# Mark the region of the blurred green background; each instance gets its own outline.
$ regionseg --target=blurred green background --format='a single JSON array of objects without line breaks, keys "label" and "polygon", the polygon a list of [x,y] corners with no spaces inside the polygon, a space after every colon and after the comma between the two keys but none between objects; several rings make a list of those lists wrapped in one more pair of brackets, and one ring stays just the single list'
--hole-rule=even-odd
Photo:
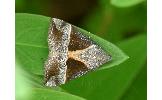
[{"label": "blurred green background", "polygon": [[[147,25],[147,2],[144,0],[16,0],[16,13],[20,12],[27,13],[38,14],[47,16],[52,17],[54,17],[62,19],[91,32],[98,35],[99,36],[110,41],[111,42],[117,42],[124,39],[140,34],[146,33]],[[115,5],[112,1],[116,1]],[[142,2],[137,2],[137,1],[141,1]],[[122,3],[122,2],[126,2],[127,3]]]},{"label": "blurred green background", "polygon": [[[71,89],[65,86],[61,87],[66,90],[72,94],[80,96],[89,100],[107,100],[107,99],[112,100],[147,100],[147,72],[146,55],[147,49],[146,51],[147,21],[147,0],[16,0],[16,13],[26,13],[37,14],[46,16],[59,18],[71,23],[72,24],[84,29],[102,38],[115,44],[121,48],[130,58],[130,59],[122,64],[112,68],[104,72],[95,72],[98,74],[93,75],[93,74],[88,77],[94,76],[101,73],[108,76],[108,77],[104,79],[104,85],[109,87],[95,88],[92,93],[86,94],[82,88],[78,88],[83,93],[79,93],[74,89],[70,86]],[[103,89],[107,89],[104,92]],[[22,82],[17,82],[20,83]],[[44,100],[46,99],[41,99]],[[48,99],[51,100],[53,99]],[[105,99],[104,98],[105,95]]]}]

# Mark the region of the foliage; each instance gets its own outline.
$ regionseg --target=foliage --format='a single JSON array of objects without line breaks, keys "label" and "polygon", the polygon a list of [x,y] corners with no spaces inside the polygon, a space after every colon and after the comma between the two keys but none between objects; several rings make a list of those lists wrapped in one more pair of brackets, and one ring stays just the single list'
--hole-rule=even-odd
[{"label": "foliage", "polygon": [[112,4],[119,7],[127,7],[139,4],[140,3],[146,1],[144,0],[111,0],[111,4]]},{"label": "foliage", "polygon": [[[41,15],[37,15],[24,13],[17,13],[16,16],[16,76],[16,100],[108,100],[147,100],[147,71],[146,58],[147,20],[147,0],[98,0],[99,5],[92,11],[87,14],[81,22],[80,25],[77,25],[80,31],[89,36],[103,48],[107,53],[111,54],[113,59],[111,62],[107,63],[102,66],[97,70],[89,73],[81,77],[71,81],[64,85],[57,87],[50,88],[43,85],[43,66],[48,54],[47,37],[48,30],[50,21],[50,17],[46,17]],[[41,10],[48,6],[45,4],[42,9],[37,8],[43,5],[37,3],[37,1],[33,1],[31,8],[24,8],[27,0],[16,0],[16,7],[21,9],[17,11],[23,12],[30,11],[30,13],[41,13],[43,11]],[[47,2],[42,0],[41,2]],[[90,33],[84,30],[92,32]]]},{"label": "foliage", "polygon": [[[43,75],[43,68],[44,60],[47,58],[48,54],[47,36],[50,19],[50,18],[42,16],[35,15],[29,14],[16,14],[16,56],[19,61],[23,64],[23,68],[35,74],[42,75]],[[108,54],[112,55],[112,61],[108,63],[101,67],[101,69],[103,69],[111,67],[119,64],[128,58],[121,50],[111,43],[96,36],[84,30],[80,29],[80,31],[86,35],[90,36],[93,40],[97,42]]]},{"label": "foliage", "polygon": [[[21,67],[26,71],[30,73],[39,75],[43,75],[43,60],[45,60],[40,58],[46,58],[48,53],[47,40],[47,31],[49,26],[50,18],[42,16],[35,15],[29,14],[16,14],[16,57],[21,64]],[[102,66],[100,70],[103,70],[113,66],[119,64],[128,58],[120,49],[111,43],[96,36],[84,30],[79,28],[81,32],[85,33],[84,34],[89,36],[101,46],[107,52],[112,55],[113,60]],[[37,89],[39,90],[35,89],[41,93],[44,93],[45,90]],[[89,79],[90,80],[94,78]]]}]

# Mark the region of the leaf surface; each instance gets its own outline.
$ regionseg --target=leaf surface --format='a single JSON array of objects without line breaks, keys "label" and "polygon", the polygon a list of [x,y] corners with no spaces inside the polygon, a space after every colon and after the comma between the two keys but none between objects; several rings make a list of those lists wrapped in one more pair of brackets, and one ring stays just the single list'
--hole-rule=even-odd
[{"label": "leaf surface", "polygon": [[118,45],[121,48],[130,56],[130,59],[129,59],[125,62],[121,64],[116,67],[114,67],[107,69],[96,71],[92,73],[90,73],[86,76],[81,77],[75,80],[70,81],[70,82],[65,85],[61,86],[64,89],[71,93],[85,98],[89,100],[95,100],[93,99],[100,100],[105,100],[105,98],[108,98],[110,100],[119,100],[126,92],[131,86],[134,80],[137,76],[140,71],[145,63],[146,59],[146,36],[144,35],[142,35],[123,42]]},{"label": "leaf surface", "polygon": [[131,6],[136,5],[145,1],[146,0],[111,0],[111,4],[116,6],[119,7],[127,7]]},{"label": "leaf surface", "polygon": [[[50,21],[50,18],[48,17],[38,15],[19,13],[21,14],[16,14],[16,59],[18,59],[23,66],[24,69],[32,73],[39,75],[43,75],[43,71],[44,61],[46,60],[48,53],[48,46],[47,41],[48,29]],[[111,67],[119,64],[128,59],[128,56],[124,53],[118,47],[111,43],[101,38],[86,31],[82,29],[78,28],[80,32],[81,31],[84,34],[89,36],[96,42],[108,53],[112,55],[112,61],[105,64],[100,68],[103,69]]]},{"label": "leaf surface", "polygon": [[70,94],[63,92],[56,91],[48,89],[37,88],[33,88],[31,91],[31,93],[30,100],[87,100],[85,99],[80,97]]}]

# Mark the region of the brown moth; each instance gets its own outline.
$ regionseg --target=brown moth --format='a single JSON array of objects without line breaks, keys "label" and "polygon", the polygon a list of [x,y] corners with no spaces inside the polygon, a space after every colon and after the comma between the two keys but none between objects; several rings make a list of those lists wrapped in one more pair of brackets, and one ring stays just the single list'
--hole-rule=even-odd
[{"label": "brown moth", "polygon": [[111,56],[108,54],[98,45],[87,36],[81,33],[78,28],[62,20],[54,18],[52,18],[51,23],[48,34],[48,42],[49,52],[48,57],[45,63],[45,85],[48,86],[57,86],[63,84],[64,84],[68,81],[74,79],[83,75],[90,71],[91,71],[97,68],[101,65],[111,60]]}]

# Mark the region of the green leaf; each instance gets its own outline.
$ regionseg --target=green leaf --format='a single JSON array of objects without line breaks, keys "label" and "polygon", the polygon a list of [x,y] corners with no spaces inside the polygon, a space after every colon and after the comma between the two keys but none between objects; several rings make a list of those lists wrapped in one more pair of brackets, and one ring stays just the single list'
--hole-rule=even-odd
[{"label": "green leaf", "polygon": [[[38,15],[26,14],[16,14],[16,59],[18,59],[23,66],[23,68],[30,72],[35,73],[33,74],[43,75],[43,69],[44,61],[46,60],[48,53],[47,37],[48,29],[50,21],[50,19],[51,18]],[[80,30],[80,31],[89,36],[102,47],[108,53],[112,55],[112,61],[107,63],[108,64],[104,64],[101,68],[102,69],[108,68],[119,64],[128,59],[128,56],[123,53],[120,49],[111,43],[96,36],[84,30],[79,28]]]},{"label": "green leaf", "polygon": [[111,4],[118,7],[130,7],[131,6],[136,5],[145,1],[147,0],[111,0]]},{"label": "green leaf", "polygon": [[24,14],[16,14],[16,59],[18,59],[21,64],[22,64],[24,69],[28,70],[30,72],[37,74],[43,74],[43,66],[44,62],[47,57],[48,53],[47,40],[47,36],[50,19],[49,17],[39,16],[40,15]]},{"label": "green leaf", "polygon": [[69,82],[66,85],[60,86],[64,89],[71,93],[85,98],[89,100],[103,100],[107,99],[112,100],[118,100],[124,95],[131,85],[134,79],[140,71],[145,63],[146,59],[146,36],[144,35],[140,35],[142,36],[135,37],[121,43],[119,45],[130,57],[130,59],[116,67],[113,67],[108,69],[92,72],[94,73],[90,73],[86,76],[81,77],[77,79],[73,80]]},{"label": "green leaf", "polygon": [[39,88],[33,88],[31,91],[31,95],[30,100],[85,100],[85,99],[74,95],[62,92],[52,90]]},{"label": "green leaf", "polygon": [[113,7],[109,4],[109,0],[101,0],[100,7],[96,9],[86,17],[82,26],[84,28],[87,30],[88,30],[104,39],[108,40],[113,43],[118,42],[125,39],[129,37],[132,37],[138,34],[147,32],[147,7],[141,4],[139,5],[128,8],[119,8]]},{"label": "green leaf", "polygon": [[[58,91],[58,90],[56,91],[57,86],[54,90],[54,88],[47,88],[45,89],[44,87],[36,88],[35,87],[37,83],[38,82],[33,81],[33,78],[29,77],[27,76],[29,76],[27,72],[26,72],[19,67],[21,66],[16,60],[16,93],[15,97],[16,95],[16,100],[86,100],[80,97],[76,96],[75,96],[71,94],[63,92]],[[33,74],[32,77],[34,77]]]},{"label": "green leaf", "polygon": [[28,97],[30,92],[31,84],[29,84],[28,78],[25,77],[24,72],[24,71],[20,69],[20,65],[17,61],[16,63],[16,80],[15,84],[16,82],[15,87],[16,91],[15,96],[16,100],[28,100]]},{"label": "green leaf", "polygon": [[122,98],[121,100],[147,100],[147,66],[145,65],[143,69],[141,71],[136,78],[135,80],[134,78],[133,84],[131,84],[130,88],[129,88]]}]

